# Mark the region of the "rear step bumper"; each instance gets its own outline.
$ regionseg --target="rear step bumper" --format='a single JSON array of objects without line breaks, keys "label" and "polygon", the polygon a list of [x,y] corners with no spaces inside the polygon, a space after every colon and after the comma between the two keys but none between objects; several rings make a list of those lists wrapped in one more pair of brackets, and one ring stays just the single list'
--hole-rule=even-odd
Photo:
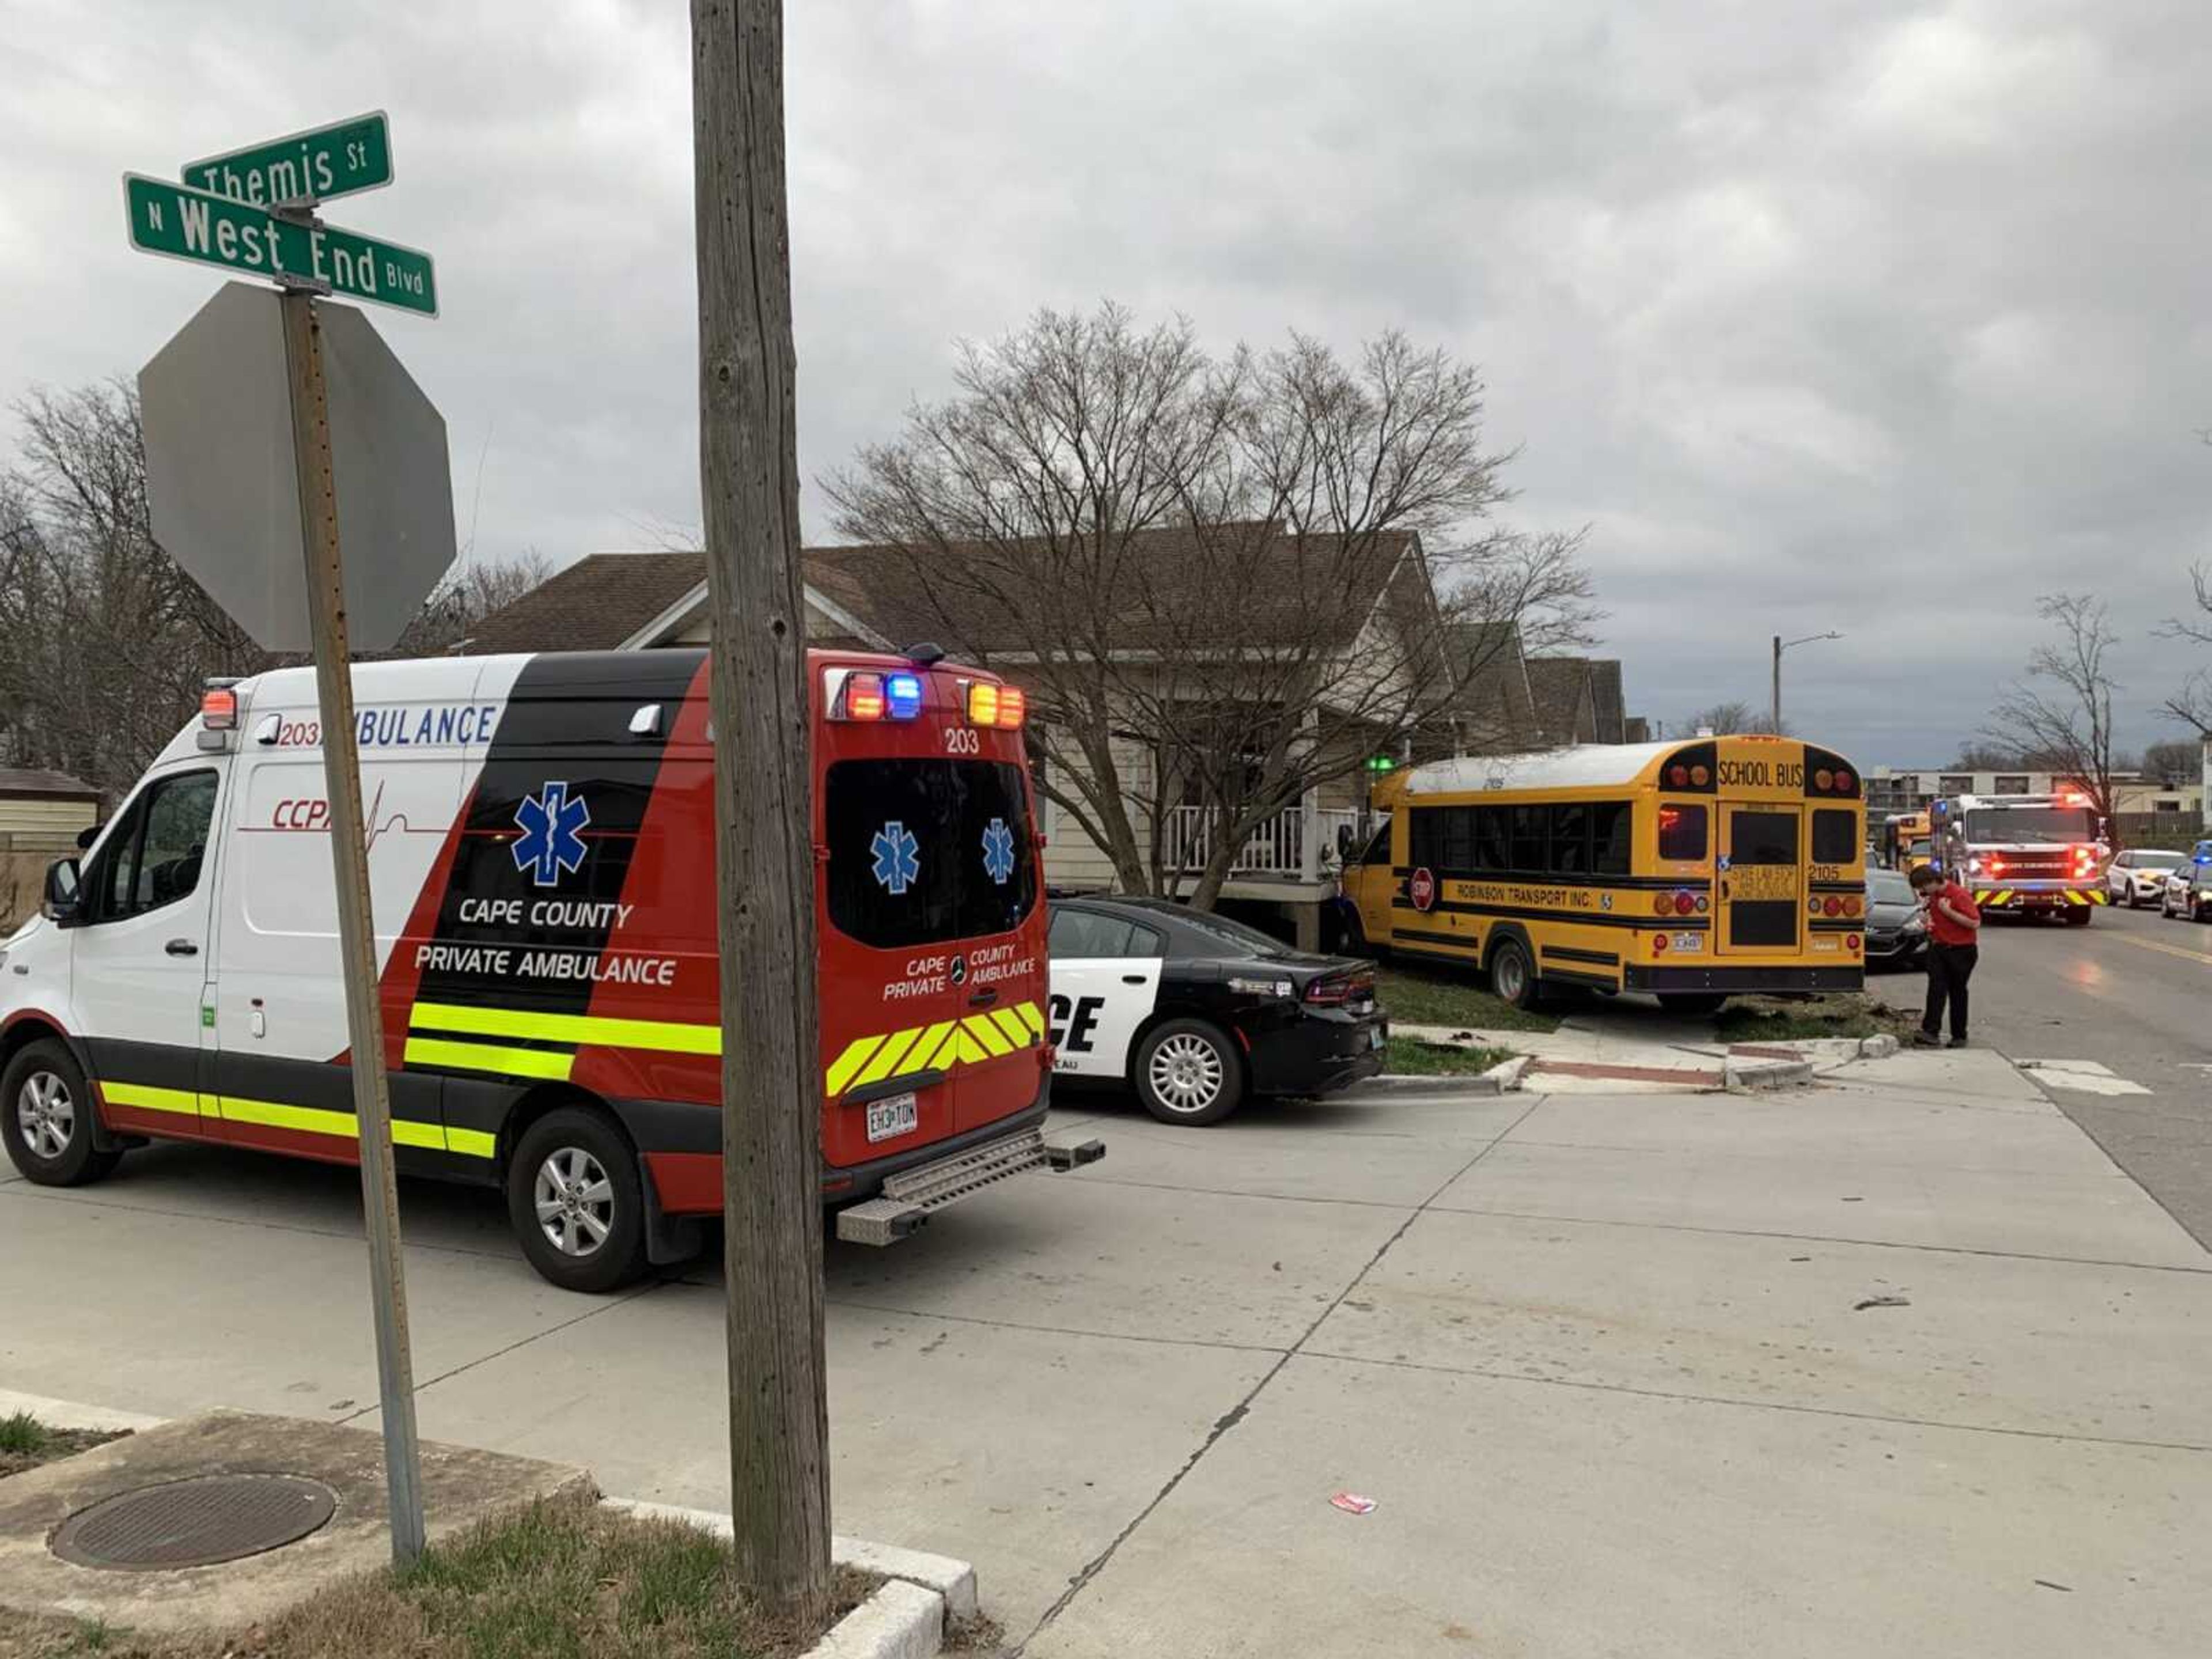
[{"label": "rear step bumper", "polygon": [[836,1212],[836,1236],[846,1242],[877,1246],[891,1244],[914,1233],[937,1211],[947,1208],[1005,1179],[1036,1170],[1066,1170],[1101,1159],[1106,1149],[1097,1139],[1070,1146],[1048,1146],[1040,1127],[1034,1127],[886,1177],[878,1197]]}]

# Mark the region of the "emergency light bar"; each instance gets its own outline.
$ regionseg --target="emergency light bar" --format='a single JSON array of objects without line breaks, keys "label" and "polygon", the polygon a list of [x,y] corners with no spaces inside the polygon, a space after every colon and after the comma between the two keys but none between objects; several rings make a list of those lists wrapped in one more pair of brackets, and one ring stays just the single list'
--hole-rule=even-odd
[{"label": "emergency light bar", "polygon": [[976,726],[1012,730],[1022,726],[1025,714],[1025,695],[1018,687],[978,681],[968,683],[965,689],[966,714],[969,723]]},{"label": "emergency light bar", "polygon": [[236,728],[238,714],[238,699],[230,680],[210,684],[204,690],[201,708],[203,726],[208,731],[226,731]]},{"label": "emergency light bar", "polygon": [[826,673],[825,684],[831,720],[862,722],[912,720],[920,714],[923,702],[923,687],[920,675],[904,671],[886,674],[874,671],[830,668]]}]

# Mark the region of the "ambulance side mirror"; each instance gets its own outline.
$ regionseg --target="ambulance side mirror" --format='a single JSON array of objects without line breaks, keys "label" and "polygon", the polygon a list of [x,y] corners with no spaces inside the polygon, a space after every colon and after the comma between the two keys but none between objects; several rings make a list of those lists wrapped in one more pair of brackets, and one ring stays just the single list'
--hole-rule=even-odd
[{"label": "ambulance side mirror", "polygon": [[76,843],[81,851],[88,850],[94,844],[105,827],[104,820],[85,826],[76,834]]},{"label": "ambulance side mirror", "polygon": [[73,857],[53,861],[46,872],[43,911],[46,918],[59,927],[70,927],[82,921],[82,891],[79,861]]}]

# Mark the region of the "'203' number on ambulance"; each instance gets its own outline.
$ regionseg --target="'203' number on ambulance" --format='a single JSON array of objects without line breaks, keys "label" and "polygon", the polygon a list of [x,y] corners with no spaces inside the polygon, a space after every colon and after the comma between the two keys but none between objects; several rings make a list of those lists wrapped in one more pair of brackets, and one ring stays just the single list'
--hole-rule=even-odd
[{"label": "'203' number on ambulance", "polygon": [[944,737],[945,751],[951,753],[973,755],[980,754],[980,732],[975,729],[953,728],[945,731]]}]

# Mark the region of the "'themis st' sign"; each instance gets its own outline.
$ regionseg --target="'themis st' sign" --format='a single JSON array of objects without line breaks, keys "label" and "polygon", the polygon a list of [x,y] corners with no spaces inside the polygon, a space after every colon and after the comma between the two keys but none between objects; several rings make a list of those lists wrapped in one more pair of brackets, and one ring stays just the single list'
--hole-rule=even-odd
[{"label": "'themis st' sign", "polygon": [[388,127],[384,112],[377,112],[184,165],[180,174],[185,185],[262,206],[307,199],[322,200],[387,185],[394,178]]},{"label": "'themis st' sign", "polygon": [[312,227],[274,216],[264,207],[142,175],[125,175],[130,242],[141,251],[271,278],[296,277],[327,283],[333,292],[430,316],[437,315],[436,289],[432,258],[426,252],[328,226]]}]

